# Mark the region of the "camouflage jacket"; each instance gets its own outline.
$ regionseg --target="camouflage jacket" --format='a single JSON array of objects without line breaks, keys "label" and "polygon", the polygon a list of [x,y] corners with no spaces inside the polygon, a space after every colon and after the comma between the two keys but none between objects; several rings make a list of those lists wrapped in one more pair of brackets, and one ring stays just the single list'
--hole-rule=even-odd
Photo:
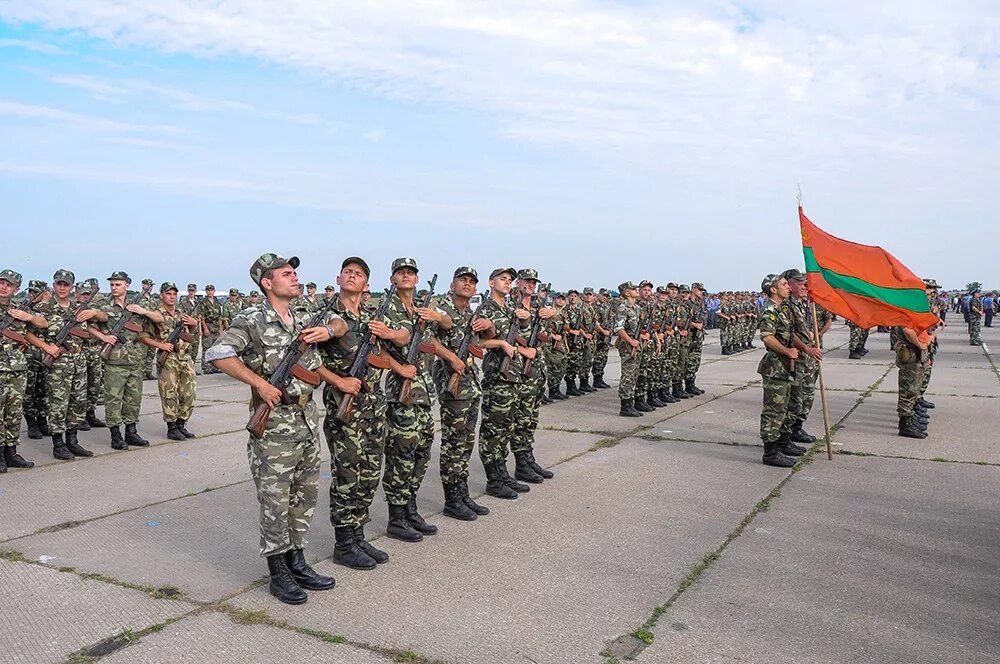
[{"label": "camouflage jacket", "polygon": [[813,338],[813,331],[811,323],[811,316],[807,316],[807,308],[805,300],[800,300],[790,296],[783,301],[780,306],[781,311],[790,322],[795,333],[803,343],[811,346],[815,345]]},{"label": "camouflage jacket", "polygon": [[[153,309],[162,315],[164,319],[163,324],[158,324],[148,319],[144,319],[143,332],[138,336],[152,339],[157,341],[166,342],[183,314],[177,305],[172,314],[162,302]],[[186,358],[190,343],[179,339],[172,355],[182,358]],[[195,329],[186,327],[185,333],[191,335]]]},{"label": "camouflage jacket", "polygon": [[218,334],[221,320],[223,315],[222,310],[222,306],[216,297],[210,298],[206,297],[202,299],[201,316],[211,335]]},{"label": "camouflage jacket", "polygon": [[[522,382],[523,358],[519,353],[515,353],[510,363],[510,378],[503,375],[500,369],[506,355],[501,348],[492,348],[487,351],[483,364],[484,384],[498,381],[518,383]],[[501,305],[497,304],[495,300],[489,298],[479,315],[491,321],[495,328],[496,339],[506,340],[512,323],[519,326],[519,322],[515,319],[513,307],[507,304]],[[525,327],[528,323],[520,321],[520,327]]]},{"label": "camouflage jacket", "polygon": [[[66,320],[67,314],[71,313],[75,316],[75,309],[76,305],[72,297],[67,308],[63,308],[54,296],[50,301],[35,310],[47,320],[48,326],[43,335],[46,341],[53,343],[56,336]],[[73,354],[82,352],[89,342],[71,334],[66,337],[63,346],[63,350]],[[91,322],[78,322],[73,326],[85,330],[90,327]],[[136,321],[141,322],[141,318]]]},{"label": "camouflage jacket", "polygon": [[221,315],[224,327],[228,327],[239,313],[246,308],[243,303],[239,298],[233,298],[228,300],[224,306],[223,306]]},{"label": "camouflage jacket", "polygon": [[[0,372],[18,372],[27,370],[27,361],[25,353],[20,344],[4,336],[0,336]],[[24,335],[29,330],[29,324],[14,319],[8,330]],[[8,310],[19,308],[13,301],[8,304],[0,304],[0,318],[6,315]],[[37,331],[32,326],[30,331]]]},{"label": "camouflage jacket", "polygon": [[[318,345],[324,367],[341,376],[346,376],[352,367],[358,350],[362,342],[365,327],[373,318],[374,311],[362,306],[357,316],[346,308],[338,297],[330,309],[347,323],[348,332],[343,336]],[[385,395],[381,383],[383,371],[368,365],[364,379],[368,389],[362,391],[354,402],[355,413],[361,418],[372,419],[383,417],[386,411]],[[339,407],[344,394],[328,386],[327,393]]]},{"label": "camouflage jacket", "polygon": [[[614,334],[617,335],[620,330],[624,330],[633,339],[638,339],[639,333],[640,318],[642,314],[640,307],[637,303],[630,303],[624,299],[618,309],[618,316],[614,326]],[[631,347],[623,340],[619,337],[616,342],[619,347],[623,349],[627,349]]]},{"label": "camouflage jacket", "polygon": [[[465,372],[459,380],[459,395],[453,395],[446,390],[454,372],[450,363],[440,358],[435,358],[432,373],[439,397],[443,400],[466,400],[480,397],[482,393],[478,368],[471,353],[467,358]],[[469,306],[460,311],[451,295],[445,295],[438,304],[439,308],[451,317],[453,324],[452,330],[439,330],[438,337],[442,344],[454,352],[458,351],[474,312]],[[478,343],[478,337],[474,334],[472,343]]]},{"label": "camouflage jacket", "polygon": [[[130,365],[140,362],[145,352],[137,341],[140,333],[124,329],[119,335],[120,342],[114,346],[107,360],[108,365]],[[108,296],[99,310],[108,315],[107,322],[98,322],[97,327],[103,334],[110,334],[112,327],[127,313],[124,308],[116,303],[113,297]],[[133,315],[130,320],[141,327],[146,319],[140,316]],[[126,297],[126,304],[132,303],[132,298]]]},{"label": "camouflage jacket", "polygon": [[[768,336],[774,336],[783,346],[791,347],[792,324],[781,305],[777,305],[772,301],[768,301],[758,320],[758,329],[762,340]],[[758,364],[758,374],[765,378],[792,380],[793,376],[789,372],[788,358],[781,357],[773,351],[769,349]]]},{"label": "camouflage jacket", "polygon": [[[419,325],[414,324],[415,313],[411,315],[398,296],[394,295],[387,311],[385,323],[392,329],[406,329],[412,336],[416,331],[421,334],[421,340],[425,341],[436,335],[437,323],[428,323],[421,333]],[[432,381],[430,355],[418,352],[417,368],[418,374],[411,382],[410,395],[411,405],[431,406],[435,389]],[[399,401],[401,388],[405,379],[391,371],[386,375],[385,388],[387,398],[390,403]],[[409,344],[400,347],[390,342],[385,342],[393,346],[397,356],[403,356],[407,352]],[[432,301],[431,308],[435,306]]]},{"label": "camouflage jacket", "polygon": [[[584,303],[581,306],[581,326],[584,331],[591,333],[590,330],[592,326],[596,330],[591,334],[596,334],[597,313],[592,304]],[[587,344],[593,345],[596,341],[596,337],[590,340],[582,339]]]},{"label": "camouflage jacket", "polygon": [[[556,307],[556,314],[548,320],[548,324],[545,328],[549,334],[549,339],[546,345],[547,352],[564,354],[568,352],[568,343],[567,336],[564,329],[567,324],[566,319],[566,305],[561,308]],[[556,341],[551,338],[552,332],[561,336],[560,340]]]}]

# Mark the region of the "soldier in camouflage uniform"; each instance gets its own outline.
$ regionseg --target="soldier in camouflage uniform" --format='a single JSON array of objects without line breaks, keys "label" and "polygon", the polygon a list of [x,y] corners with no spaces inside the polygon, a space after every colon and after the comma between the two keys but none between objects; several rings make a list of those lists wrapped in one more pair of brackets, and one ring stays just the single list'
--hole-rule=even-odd
[{"label": "soldier in camouflage uniform", "polygon": [[[436,535],[437,527],[426,522],[417,510],[417,492],[429,464],[434,432],[432,412],[433,388],[428,354],[420,351],[416,362],[417,376],[410,381],[409,403],[404,402],[403,388],[406,380],[394,371],[386,376],[387,414],[389,426],[386,443],[383,485],[389,509],[388,536],[408,542],[422,541],[424,535]],[[386,315],[386,324],[397,333],[386,340],[401,358],[406,354],[412,335],[420,335],[420,343],[431,343],[435,353],[450,360],[455,355],[432,340],[439,330],[450,330],[453,325],[450,317],[431,303],[430,308],[418,307],[414,299],[414,290],[418,280],[418,268],[415,259],[406,257],[394,260],[391,267],[391,282],[396,285],[396,293]]]},{"label": "soldier in camouflage uniform", "polygon": [[860,359],[869,352],[865,347],[869,334],[870,329],[863,329],[850,320],[846,320],[849,330],[849,359]]},{"label": "soldier in camouflage uniform", "polygon": [[[396,333],[374,317],[373,311],[362,306],[362,295],[368,284],[371,269],[362,257],[348,257],[343,262],[337,281],[341,288],[340,297],[335,297],[330,309],[346,322],[347,333],[319,346],[324,367],[336,376],[334,382],[327,385],[323,395],[326,411],[323,430],[331,456],[330,518],[337,540],[333,558],[336,562],[355,569],[370,569],[389,560],[388,554],[366,542],[363,526],[370,520],[369,511],[380,481],[387,428],[385,395],[382,388],[382,370],[368,363],[361,379],[349,375],[367,333],[377,341],[391,337]],[[343,421],[336,416],[347,396],[353,397],[353,408]]]},{"label": "soldier in camouflage uniform", "polygon": [[197,296],[197,285],[190,282],[187,286],[187,294],[179,300],[177,308],[181,313],[190,316],[199,320],[199,324],[192,334],[192,340],[188,347],[188,352],[193,362],[197,363],[203,332],[203,326],[200,321],[201,313],[201,305],[203,298]]},{"label": "soldier in camouflage uniform", "polygon": [[763,404],[760,422],[760,434],[764,447],[762,460],[765,465],[789,468],[795,465],[794,457],[801,455],[804,451],[790,442],[781,440],[781,428],[787,416],[794,373],[794,365],[799,357],[799,352],[792,344],[792,323],[782,310],[782,302],[791,294],[787,280],[779,275],[770,274],[762,280],[761,289],[768,299],[759,319],[760,337],[767,350],[756,369],[763,379]]},{"label": "soldier in camouflage uniform", "polygon": [[661,345],[662,363],[661,373],[657,385],[658,389],[657,394],[658,401],[664,404],[678,403],[679,399],[673,396],[672,389],[675,381],[679,375],[680,371],[678,364],[680,347],[679,342],[680,337],[676,327],[678,300],[677,284],[670,282],[665,287],[666,295],[661,303],[662,315],[661,325],[662,335]]},{"label": "soldier in camouflage uniform", "polygon": [[790,392],[787,418],[782,426],[781,439],[786,442],[812,444],[817,439],[804,430],[803,426],[811,410],[815,395],[815,386],[819,372],[819,364],[823,358],[823,352],[814,337],[812,314],[808,306],[808,288],[806,275],[793,267],[780,275],[788,282],[790,294],[780,305],[782,311],[792,324],[793,335],[792,340],[800,355],[794,365],[793,382]]},{"label": "soldier in camouflage uniform", "polygon": [[642,413],[634,408],[635,386],[638,374],[640,343],[640,320],[643,314],[636,301],[640,288],[630,281],[620,284],[618,289],[622,299],[616,311],[616,321],[613,329],[616,339],[616,345],[621,361],[621,377],[618,388],[620,403],[620,417],[641,417]]},{"label": "soldier in camouflage uniform", "polygon": [[567,303],[564,309],[565,326],[564,332],[567,336],[567,342],[569,350],[567,357],[565,378],[566,386],[566,396],[582,396],[585,392],[576,387],[576,378],[581,369],[584,348],[582,331],[583,318],[582,303],[577,289],[570,289],[567,293]]},{"label": "soldier in camouflage uniform", "polygon": [[675,332],[677,339],[677,351],[676,370],[672,376],[673,381],[671,393],[675,399],[686,399],[695,396],[684,388],[685,375],[688,369],[688,359],[690,344],[692,310],[690,306],[690,288],[685,284],[680,284],[677,289],[679,295],[675,300]]},{"label": "soldier in camouflage uniform", "polygon": [[655,369],[654,362],[656,347],[655,339],[651,331],[656,312],[656,304],[653,294],[653,284],[647,280],[643,280],[639,286],[639,296],[637,302],[642,314],[642,323],[639,339],[641,343],[638,353],[638,370],[634,392],[633,407],[640,412],[651,412],[655,410],[656,406],[649,402],[651,374]]},{"label": "soldier in camouflage uniform", "polygon": [[[483,395],[479,445],[479,452],[487,477],[486,493],[496,497],[515,500],[519,494],[531,489],[510,476],[506,464],[508,442],[513,443],[519,410],[523,367],[522,354],[516,344],[508,342],[512,325],[520,332],[526,331],[531,314],[528,310],[514,307],[508,300],[517,271],[512,268],[496,268],[490,274],[490,294],[480,312],[480,316],[491,323],[491,329],[483,331],[481,346],[487,351],[483,363]],[[509,358],[508,372],[502,371],[505,358]]]},{"label": "soldier in camouflage uniform", "polygon": [[[26,385],[27,363],[22,347],[22,337],[34,347],[40,347],[44,344],[38,335],[47,327],[47,319],[31,310],[29,305],[25,305],[25,310],[15,306],[13,299],[22,282],[21,274],[11,269],[5,269],[0,272],[0,318],[12,318],[11,322],[0,338],[0,444],[3,448],[0,457],[0,473],[6,473],[9,468],[32,468],[35,464],[24,459],[17,451]],[[34,297],[29,291],[28,297]]]},{"label": "soldier in camouflage uniform", "polygon": [[611,335],[614,322],[612,318],[609,300],[611,296],[606,288],[599,288],[597,302],[593,305],[597,314],[597,318],[595,351],[592,369],[594,388],[605,389],[612,387],[603,380],[608,358],[611,343]]},{"label": "soldier in camouflage uniform", "polygon": [[[936,331],[939,325],[935,325],[930,328],[929,332],[935,335],[934,340],[929,346],[928,353],[928,362],[924,372],[920,390],[920,396],[917,401],[916,409],[927,416],[927,410],[936,407],[933,403],[924,398],[932,373],[932,369],[938,346],[936,338]],[[942,325],[944,325],[943,312],[938,296],[939,284],[933,279],[923,279],[931,312],[938,316]]]},{"label": "soldier in camouflage uniform", "polygon": [[223,329],[230,327],[232,322],[239,313],[246,308],[244,302],[237,289],[233,288],[229,292],[226,302],[223,306],[221,314]]},{"label": "soldier in camouflage uniform", "polygon": [[[154,310],[159,306],[159,299],[152,292],[154,282],[151,278],[142,279],[142,290],[137,301],[139,305],[147,309]],[[144,354],[142,365],[144,380],[156,380],[155,367],[155,362],[156,350],[148,346],[144,345],[139,348]]]},{"label": "soldier in camouflage uniform", "polygon": [[688,306],[691,316],[689,324],[688,353],[684,375],[685,391],[692,396],[697,396],[705,393],[696,384],[696,374],[700,367],[705,334],[705,326],[707,322],[708,314],[704,300],[705,286],[699,282],[692,282]]},{"label": "soldier in camouflage uniform", "polygon": [[[160,287],[160,303],[156,310],[163,320],[160,324],[148,319],[140,338],[141,342],[154,350],[154,362],[158,353],[162,353],[162,366],[158,373],[158,389],[161,402],[163,418],[167,425],[167,439],[179,441],[196,437],[186,429],[186,424],[192,414],[196,397],[196,388],[194,364],[188,352],[187,339],[200,323],[196,318],[180,312],[176,305],[178,289],[172,282],[163,282]],[[174,345],[169,342],[169,337],[178,324],[183,324],[183,334]]]},{"label": "soldier in camouflage uniform", "polygon": [[[23,401],[24,416],[28,426],[28,438],[33,439],[41,439],[50,434],[45,417],[45,376],[47,369],[42,362],[43,350],[39,347],[31,345],[26,352],[27,365],[26,384]],[[31,309],[39,310],[47,306],[52,295],[47,283],[39,280],[30,280],[28,290],[28,295],[33,297],[37,294],[41,294],[41,298]]]},{"label": "soldier in camouflage uniform", "polygon": [[258,291],[254,290],[250,292],[244,307],[244,309],[250,307],[260,304],[260,295]]},{"label": "soldier in camouflage uniform", "polygon": [[981,319],[983,315],[983,305],[979,289],[971,292],[972,297],[969,303],[969,325],[968,325],[970,341],[970,345],[981,345]]},{"label": "soldier in camouflage uniform", "polygon": [[548,381],[548,396],[553,400],[564,400],[569,397],[560,391],[560,386],[566,373],[569,351],[565,329],[568,325],[566,315],[566,296],[561,293],[555,293],[553,299],[555,314],[548,320],[545,355]]},{"label": "soldier in camouflage uniform", "polygon": [[929,419],[926,415],[926,409],[922,410],[917,406],[924,372],[929,364],[929,347],[933,342],[934,336],[927,332],[919,334],[912,328],[896,326],[890,330],[890,345],[895,349],[895,362],[898,369],[898,389],[897,412],[899,419],[898,436],[920,439],[927,438],[927,425]]},{"label": "soldier in camouflage uniform", "polygon": [[303,550],[310,521],[316,505],[320,472],[319,432],[320,428],[318,409],[313,399],[313,385],[294,377],[283,391],[267,382],[289,346],[300,341],[308,344],[298,363],[326,380],[332,379],[314,345],[344,335],[348,329],[343,320],[331,313],[325,326],[305,328],[310,316],[292,310],[289,304],[298,291],[298,257],[286,259],[271,252],[259,257],[250,268],[250,277],[264,292],[265,302],[241,312],[205,355],[220,371],[251,386],[251,411],[265,401],[272,409],[261,439],[248,438],[247,453],[260,507],[260,552],[267,560],[270,576],[269,591],[281,601],[290,604],[301,604],[308,598],[304,590],[323,590],[335,587],[335,579],[317,574],[306,562]]},{"label": "soldier in camouflage uniform", "polygon": [[[475,503],[470,496],[468,487],[469,463],[474,446],[482,396],[479,372],[472,353],[468,353],[465,362],[456,366],[441,357],[435,360],[433,374],[439,397],[441,427],[440,474],[445,496],[444,514],[455,519],[470,521],[489,513],[488,508]],[[468,332],[472,333],[471,343],[475,343],[479,334],[492,328],[487,320],[477,317],[469,306],[469,300],[476,294],[478,275],[474,268],[464,266],[455,269],[449,295],[440,299],[438,306],[451,318],[453,325],[450,330],[441,330],[439,340],[460,359],[457,354]],[[452,379],[457,375],[457,384],[452,385]]]},{"label": "soldier in camouflage uniform", "polygon": [[[103,403],[103,363],[100,355],[103,345],[98,339],[92,337],[84,341],[83,352],[86,367],[87,399],[87,409],[85,418],[79,426],[79,431],[87,431],[93,428],[106,428],[106,423],[96,416],[96,408],[99,403]],[[75,284],[75,297],[77,304],[83,308],[99,309],[104,298],[98,289],[98,283],[95,278],[91,278],[86,281]]]},{"label": "soldier in camouflage uniform", "polygon": [[720,295],[720,303],[717,312],[718,325],[720,332],[720,338],[721,354],[725,356],[733,354],[733,335],[734,327],[732,323],[733,319],[732,314],[733,308],[731,296],[730,292],[722,292]]},{"label": "soldier in camouflage uniform", "polygon": [[[91,334],[106,344],[113,345],[110,353],[104,361],[104,387],[105,413],[111,433],[111,444],[114,449],[125,450],[129,445],[144,447],[150,443],[139,435],[137,430],[142,394],[142,362],[145,356],[144,345],[138,343],[139,332],[125,328],[118,337],[110,335],[111,328],[128,312],[158,323],[162,322],[162,315],[127,300],[127,288],[131,282],[129,277],[124,271],[116,271],[108,279],[111,286],[111,295],[105,300],[93,319],[98,324],[89,328]],[[125,437],[121,433],[121,426],[125,423]]]},{"label": "soldier in camouflage uniform", "polygon": [[[60,269],[53,276],[54,296],[44,308],[38,311],[49,323],[45,336],[46,344],[45,352],[50,356],[51,365],[46,373],[46,419],[53,443],[53,456],[60,460],[72,460],[77,457],[91,457],[93,453],[79,445],[77,431],[86,418],[87,408],[87,361],[85,355],[85,347],[90,338],[87,322],[96,316],[97,310],[86,308],[78,311],[71,294],[75,281],[75,276],[70,270]],[[61,347],[55,346],[56,335],[70,317],[76,321],[75,328],[87,341],[74,334],[68,335]]]},{"label": "soldier in camouflage uniform", "polygon": [[[202,340],[203,350],[213,346],[223,330],[223,320],[222,305],[215,296],[215,286],[209,283],[205,288],[205,295],[201,302],[200,315],[203,335]],[[203,375],[218,373],[217,369],[208,361],[204,357],[204,351],[201,364]]]},{"label": "soldier in camouflage uniform", "polygon": [[597,313],[593,305],[596,298],[593,288],[585,287],[582,294],[581,319],[582,350],[578,368],[579,384],[578,389],[585,393],[595,392],[596,388],[591,386],[589,381],[596,351],[596,337]]}]

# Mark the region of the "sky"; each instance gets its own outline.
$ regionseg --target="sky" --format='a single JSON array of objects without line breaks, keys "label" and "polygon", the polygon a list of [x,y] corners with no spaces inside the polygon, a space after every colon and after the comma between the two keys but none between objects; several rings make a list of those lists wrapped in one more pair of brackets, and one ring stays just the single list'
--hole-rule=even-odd
[{"label": "sky", "polygon": [[0,0],[0,211],[5,235],[4,266],[47,281],[58,267],[101,278],[120,268],[139,278],[251,290],[248,267],[262,251],[299,256],[301,280],[332,283],[344,256],[361,255],[373,266],[372,286],[384,285],[393,257],[413,256],[426,279],[470,263],[483,274],[498,266],[533,267],[556,288],[614,286],[625,280],[704,282],[709,290],[757,288],[763,275],[803,264],[796,209],[799,187],[806,212],[817,225],[842,238],[883,246],[917,273],[954,289],[974,280],[998,287],[996,195],[1000,182],[1000,2],[982,1],[856,2],[680,2],[543,0],[482,3],[465,0],[348,2],[327,0],[243,1]]}]

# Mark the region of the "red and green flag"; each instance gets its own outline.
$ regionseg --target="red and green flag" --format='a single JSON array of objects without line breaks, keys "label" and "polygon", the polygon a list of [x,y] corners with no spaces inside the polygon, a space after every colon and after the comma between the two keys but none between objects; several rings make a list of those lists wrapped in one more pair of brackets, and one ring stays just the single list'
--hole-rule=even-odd
[{"label": "red and green flag", "polygon": [[825,232],[812,223],[799,206],[799,214],[803,247],[810,297],[831,312],[849,319],[862,328],[900,325],[921,332],[938,323],[938,317],[931,312],[923,281],[882,247],[859,244],[838,238]]}]

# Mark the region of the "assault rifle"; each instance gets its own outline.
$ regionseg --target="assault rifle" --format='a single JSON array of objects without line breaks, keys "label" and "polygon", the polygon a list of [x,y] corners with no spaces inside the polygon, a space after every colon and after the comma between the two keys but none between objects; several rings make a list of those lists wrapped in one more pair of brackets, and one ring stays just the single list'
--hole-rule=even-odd
[{"label": "assault rifle", "polygon": [[639,343],[639,347],[632,347],[631,356],[634,357],[642,346],[642,336],[646,322],[648,317],[645,308],[640,308],[640,313],[639,322],[637,330],[637,340]]},{"label": "assault rifle", "polygon": [[[582,322],[582,306],[581,304],[579,313],[577,316],[575,322],[570,329],[573,331],[577,331],[581,330]],[[572,346],[574,349],[582,345],[583,343],[582,335],[572,335]]]},{"label": "assault rifle", "polygon": [[[521,291],[517,290],[516,295],[513,300],[516,304],[510,315],[510,325],[507,336],[505,340],[508,344],[516,346],[520,338],[522,345],[526,345],[527,341],[522,339],[518,333],[519,323],[516,314],[516,309],[520,307],[520,303],[522,298]],[[501,363],[500,371],[508,380],[513,381],[515,376],[511,371],[512,357],[505,354]],[[518,352],[515,348],[515,357]]]},{"label": "assault rifle", "polygon": [[[295,400],[288,397],[286,390],[292,379],[295,378],[316,388],[323,382],[317,373],[298,364],[308,345],[297,337],[285,350],[275,370],[270,377],[268,383],[282,391],[281,403],[285,405],[293,404]],[[260,400],[254,400],[258,402],[246,427],[252,438],[258,440],[263,437],[272,409],[266,401]],[[332,300],[318,310],[306,324],[304,329],[318,326],[323,322]]]},{"label": "assault rifle", "polygon": [[[419,373],[419,358],[421,353],[432,352],[434,348],[433,344],[421,342],[422,334],[426,326],[425,322],[420,320],[416,314],[413,320],[413,330],[405,358],[405,364],[417,367]],[[412,379],[404,378],[400,387],[399,400],[403,403],[409,405],[411,401],[410,393],[412,385]],[[422,301],[419,305],[420,309],[430,307],[438,275],[434,274],[429,284],[429,288]]]},{"label": "assault rifle", "polygon": [[[547,340],[547,335],[541,329],[542,320],[539,314],[544,303],[538,301],[535,309],[535,315],[530,334],[526,344],[528,348],[538,349],[541,343]],[[530,376],[532,365],[535,358],[525,358],[523,366],[522,375],[526,377]],[[537,301],[536,297],[532,295],[532,302]]]},{"label": "assault rifle", "polygon": [[[482,294],[482,298],[480,303],[467,324],[463,338],[456,353],[460,361],[466,363],[470,354],[477,358],[482,360],[485,355],[481,347],[472,344],[472,340],[475,334],[472,328],[473,323],[477,318],[481,311],[488,301],[490,291],[486,291]],[[452,395],[457,397],[459,390],[459,383],[462,375],[454,371],[449,381],[448,390]]]},{"label": "assault rifle", "polygon": [[[106,343],[102,349],[101,354],[102,359],[108,360],[114,347],[122,343],[121,333],[125,330],[137,333],[142,332],[142,328],[139,324],[132,322],[132,312],[125,310],[122,315],[109,331],[109,335],[116,338],[115,343]],[[136,302],[141,295],[141,292],[130,302],[126,301],[125,307]]]},{"label": "assault rifle", "polygon": [[[166,341],[174,347],[174,352],[177,352],[176,348],[180,340],[190,344],[195,338],[185,331],[185,325],[182,320],[178,320]],[[156,361],[158,369],[163,369],[169,354],[159,349],[156,354]],[[198,302],[195,308],[189,316],[196,319],[196,324],[201,324],[197,322],[197,317],[200,312],[201,306],[204,300]],[[181,316],[188,315],[181,312]]]},{"label": "assault rifle", "polygon": [[[370,389],[365,382],[365,377],[369,366],[381,369],[389,368],[389,359],[379,351],[377,338],[369,330],[369,324],[365,323],[360,333],[361,342],[356,352],[354,360],[345,377],[361,380],[362,390]],[[336,414],[337,419],[347,425],[353,415],[355,395],[345,393]],[[395,283],[386,290],[377,310],[371,319],[380,321],[384,318],[396,290]]]},{"label": "assault rifle", "polygon": [[[77,326],[76,315],[85,308],[84,305],[89,303],[89,299],[87,303],[79,303],[74,307],[69,307],[64,314],[62,325],[56,334],[53,341],[54,345],[62,350],[66,350],[64,344],[70,335],[75,336],[81,339],[90,339],[91,337],[88,331]],[[41,360],[44,366],[51,368],[57,357],[47,354],[43,355]],[[98,286],[95,284],[91,286],[90,294],[91,298],[98,292]]]},{"label": "assault rifle", "polygon": [[[9,328],[17,321],[16,319],[7,312],[0,321],[0,334],[5,337],[19,344],[25,349],[31,344],[24,335]],[[26,297],[16,309],[29,312],[32,306],[40,302],[43,298],[45,290],[36,293],[30,297]]]}]

